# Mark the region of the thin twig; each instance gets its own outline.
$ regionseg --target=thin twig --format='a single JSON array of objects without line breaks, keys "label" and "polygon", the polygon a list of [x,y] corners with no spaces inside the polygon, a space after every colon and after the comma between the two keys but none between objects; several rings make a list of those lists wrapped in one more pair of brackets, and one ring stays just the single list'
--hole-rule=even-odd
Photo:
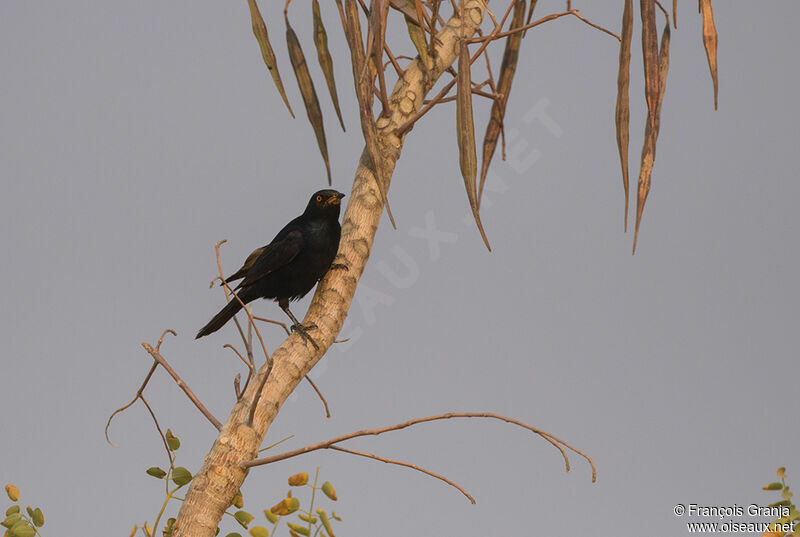
[{"label": "thin twig", "polygon": [[234,347],[230,344],[225,344],[222,348],[230,348],[248,368],[248,375],[245,382],[244,389],[246,389],[252,377],[255,373],[255,369],[254,365],[242,356],[240,352]]},{"label": "thin twig", "polygon": [[166,361],[160,353],[160,352],[144,341],[142,345],[149,354],[170,374],[177,384],[201,412],[218,430],[222,428],[222,425],[199,400],[192,391],[170,365]]},{"label": "thin twig", "polygon": [[463,413],[450,413],[414,419],[391,426],[374,429],[362,430],[270,457],[256,459],[242,463],[243,467],[248,468],[279,461],[321,449],[326,449],[335,444],[357,437],[379,435],[386,432],[403,429],[421,423],[454,418],[489,418],[496,419],[522,427],[542,437],[559,450],[565,462],[566,471],[570,470],[569,460],[564,448],[565,448],[586,459],[592,470],[592,482],[596,481],[596,468],[592,459],[588,455],[549,433],[512,418],[493,413],[479,413],[465,412]]},{"label": "thin twig", "polygon": [[237,373],[234,379],[234,383],[235,393],[237,401],[239,401],[243,392],[241,391],[240,386],[241,374]]},{"label": "thin twig", "polygon": [[[573,11],[562,11],[564,12],[555,13],[544,17],[526,25],[508,31],[495,34],[493,33],[485,37],[473,38],[469,40],[469,43],[486,43],[493,40],[500,39],[521,31],[524,31],[550,21],[554,20],[573,13]],[[482,52],[482,49],[478,52]]]},{"label": "thin twig", "polygon": [[105,429],[105,436],[107,443],[115,447],[120,447],[110,440],[108,432],[109,427],[112,420],[116,414],[120,413],[133,405],[141,395],[144,389],[158,366],[158,362],[155,360],[152,366],[141,385],[137,391],[133,399],[127,404],[119,408],[112,413],[108,419]]},{"label": "thin twig", "polygon": [[321,392],[315,384],[307,374],[305,378],[311,385],[315,391],[322,402],[324,406],[327,418],[331,418],[331,414],[326,400]]},{"label": "thin twig", "polygon": [[352,454],[377,460],[386,463],[407,467],[418,471],[440,480],[459,490],[473,505],[477,503],[474,498],[460,486],[443,476],[435,473],[413,464],[391,459],[385,458],[369,453],[352,450],[335,446],[330,446],[330,449]]},{"label": "thin twig", "polygon": [[170,461],[170,466],[174,465],[173,464],[173,457],[165,436],[161,429],[154,412],[150,406],[147,402],[143,395],[139,395],[139,398],[145,406],[149,412],[153,420],[157,430],[159,434]]},{"label": "thin twig", "polygon": [[291,335],[291,332],[285,323],[278,321],[262,317],[256,316],[254,314],[253,318],[256,320],[273,324],[280,326],[286,331],[287,335]]},{"label": "thin twig", "polygon": [[570,12],[580,20],[588,25],[605,33],[616,38],[620,42],[622,41],[621,37],[617,34],[597,24],[592,22],[580,15],[576,9]]},{"label": "thin twig", "polygon": [[252,323],[253,327],[260,342],[265,358],[268,363],[270,362],[270,357],[262,337],[258,329],[255,325],[252,314],[248,309],[246,304],[241,300],[236,292],[230,288],[229,284],[225,281],[222,269],[220,255],[220,246],[226,242],[226,240],[220,240],[215,246],[217,260],[219,272],[219,277],[226,292],[226,300],[229,292],[241,305],[248,317],[250,323]]}]

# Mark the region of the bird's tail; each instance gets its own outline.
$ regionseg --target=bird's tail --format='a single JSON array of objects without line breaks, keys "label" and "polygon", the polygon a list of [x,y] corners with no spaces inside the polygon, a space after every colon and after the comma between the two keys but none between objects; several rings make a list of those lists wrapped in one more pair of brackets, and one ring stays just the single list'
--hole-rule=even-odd
[{"label": "bird's tail", "polygon": [[234,298],[199,331],[195,339],[208,335],[217,331],[229,321],[242,307],[240,302]]}]

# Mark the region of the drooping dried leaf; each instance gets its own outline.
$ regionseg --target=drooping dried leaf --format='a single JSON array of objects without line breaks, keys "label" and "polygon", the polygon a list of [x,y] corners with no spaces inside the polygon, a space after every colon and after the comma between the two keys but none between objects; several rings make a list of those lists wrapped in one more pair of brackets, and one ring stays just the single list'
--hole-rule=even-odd
[{"label": "drooping dried leaf", "polygon": [[675,29],[677,29],[677,0],[673,0],[673,24]]},{"label": "drooping dried leaf", "polygon": [[[517,32],[508,37],[506,43],[496,90],[500,97],[493,102],[490,117],[484,137],[481,174],[478,192],[478,207],[480,207],[484,185],[491,160],[495,151],[499,135],[503,127],[504,117],[510,91],[518,60],[520,44],[522,37],[522,32]],[[525,14],[525,0],[518,0],[515,5],[510,26],[511,30],[523,26]]]},{"label": "drooping dried leaf", "polygon": [[285,104],[293,118],[295,117],[290,105],[281,80],[277,65],[277,61],[269,40],[266,25],[261,15],[255,0],[248,0],[251,15],[253,32],[259,44],[263,59]]},{"label": "drooping dried leaf", "polygon": [[344,132],[346,130],[343,121],[340,109],[338,97],[333,70],[333,63],[327,41],[327,35],[320,12],[318,0],[312,0],[312,5],[314,36],[314,40],[320,66],[324,74],[331,98],[339,121]]},{"label": "drooping dried leaf", "polygon": [[655,122],[652,127],[650,122],[646,122],[645,135],[641,160],[641,168],[638,183],[637,212],[633,248],[633,253],[635,253],[639,229],[646,199],[649,192],[652,172],[656,153],[656,144],[660,128],[660,115],[669,67],[670,28],[668,20],[662,34],[659,56],[659,77],[660,83],[655,114]]},{"label": "drooping dried leaf", "polygon": [[616,134],[622,173],[625,200],[624,217],[624,228],[627,232],[629,198],[629,169],[628,165],[629,145],[629,91],[631,50],[633,19],[633,0],[625,0],[622,23],[622,28],[619,60],[618,87],[615,116]]},{"label": "drooping dried leaf", "polygon": [[287,18],[285,16],[287,47],[290,58],[304,103],[309,121],[314,131],[321,154],[325,164],[329,185],[332,185],[328,153],[322,114],[318,99],[308,68],[307,64],[298,39]]},{"label": "drooping dried leaf", "polygon": [[[529,3],[528,11],[525,24],[526,25],[530,23],[536,6],[538,0],[531,0],[530,5]],[[526,35],[527,31],[526,29],[524,32],[523,30],[523,37]]]},{"label": "drooping dried leaf", "polygon": [[389,0],[389,5],[393,8],[401,12],[407,17],[411,18],[415,23],[420,24],[419,14],[416,8],[416,4],[415,0]]},{"label": "drooping dried leaf", "polygon": [[436,32],[437,34],[436,27],[439,17],[439,8],[442,0],[430,0],[431,15],[429,32],[430,36],[428,47],[428,56],[432,58],[434,57],[434,49],[437,41]]},{"label": "drooping dried leaf", "polygon": [[382,43],[381,38],[383,30],[382,25],[382,8],[386,0],[371,0],[369,11],[369,19],[366,44],[366,55],[367,61],[362,69],[361,76],[365,78],[367,68],[370,72],[370,79],[374,78],[378,71],[382,67],[381,62],[377,59],[382,57]]},{"label": "drooping dried leaf", "polygon": [[347,39],[347,28],[346,19],[342,2],[342,0],[335,0],[337,5],[337,9],[339,13],[343,30],[345,35]]},{"label": "drooping dried leaf", "polygon": [[645,93],[647,102],[649,123],[654,127],[656,109],[659,90],[658,66],[658,37],[656,25],[655,0],[640,0],[640,6],[642,25],[642,40],[643,60],[645,79]]},{"label": "drooping dried leaf", "polygon": [[711,0],[700,0],[700,4],[703,21],[703,40],[706,51],[714,89],[714,108],[717,109],[718,101],[718,87],[717,58],[718,36],[715,25]]},{"label": "drooping dried leaf", "polygon": [[367,60],[363,46],[361,28],[357,4],[356,0],[346,0],[345,6],[348,42],[351,53],[351,60],[356,94],[359,105],[360,122],[365,143],[367,156],[369,160],[368,166],[372,169],[382,200],[386,207],[391,224],[396,230],[396,225],[385,193],[381,155],[378,145],[377,129],[372,110],[372,104],[373,96],[371,79],[361,76],[365,64]]},{"label": "drooping dried leaf", "polygon": [[461,38],[460,47],[457,80],[457,92],[456,101],[457,105],[456,122],[459,153],[460,167],[472,213],[487,249],[491,250],[489,243],[483,228],[479,213],[477,190],[477,159],[473,118],[470,57],[466,39]]},{"label": "drooping dried leaf", "polygon": [[422,61],[423,66],[427,73],[427,71],[431,65],[430,58],[428,51],[428,46],[426,39],[425,32],[421,26],[414,21],[411,17],[405,16],[405,20],[410,38]]}]

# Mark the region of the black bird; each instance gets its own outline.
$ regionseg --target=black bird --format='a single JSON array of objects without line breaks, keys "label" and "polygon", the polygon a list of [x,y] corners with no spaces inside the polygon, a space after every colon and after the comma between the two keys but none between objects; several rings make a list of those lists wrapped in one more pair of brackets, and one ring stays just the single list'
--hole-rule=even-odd
[{"label": "black bird", "polygon": [[[330,269],[337,252],[341,235],[341,228],[338,220],[343,194],[335,190],[325,189],[313,194],[303,214],[289,222],[268,245],[258,248],[249,255],[240,269],[226,279],[227,283],[244,278],[234,290],[244,304],[259,298],[274,299],[293,322],[292,328],[317,347],[314,341],[289,309],[289,302],[304,297]],[[197,333],[196,339],[217,331],[243,307],[235,297]]]}]

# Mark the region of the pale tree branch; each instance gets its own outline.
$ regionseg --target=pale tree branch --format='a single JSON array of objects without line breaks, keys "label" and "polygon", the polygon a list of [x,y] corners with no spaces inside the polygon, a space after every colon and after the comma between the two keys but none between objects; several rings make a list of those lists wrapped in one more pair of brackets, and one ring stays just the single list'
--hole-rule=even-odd
[{"label": "pale tree branch", "polygon": [[[383,197],[370,163],[369,155],[365,150],[358,165],[348,204],[342,219],[342,233],[338,255],[340,260],[349,267],[349,271],[330,271],[320,282],[302,324],[314,324],[318,349],[307,345],[296,332],[291,335],[271,354],[271,366],[263,365],[232,410],[215,443],[190,485],[173,528],[174,537],[213,537],[223,514],[235,492],[242,486],[247,473],[242,464],[255,458],[266,432],[288,397],[334,342],[345,320],[359,280],[366,264],[384,207]],[[467,0],[464,21],[454,14],[437,34],[434,47],[433,61],[427,73],[419,57],[408,65],[390,93],[388,113],[377,119],[377,142],[381,155],[379,175],[382,179],[381,189],[388,190],[395,165],[403,146],[404,136],[396,134],[396,129],[420,109],[425,95],[457,57],[459,34],[473,35],[484,17],[484,0]],[[359,46],[354,41],[350,40],[350,46]]]}]

